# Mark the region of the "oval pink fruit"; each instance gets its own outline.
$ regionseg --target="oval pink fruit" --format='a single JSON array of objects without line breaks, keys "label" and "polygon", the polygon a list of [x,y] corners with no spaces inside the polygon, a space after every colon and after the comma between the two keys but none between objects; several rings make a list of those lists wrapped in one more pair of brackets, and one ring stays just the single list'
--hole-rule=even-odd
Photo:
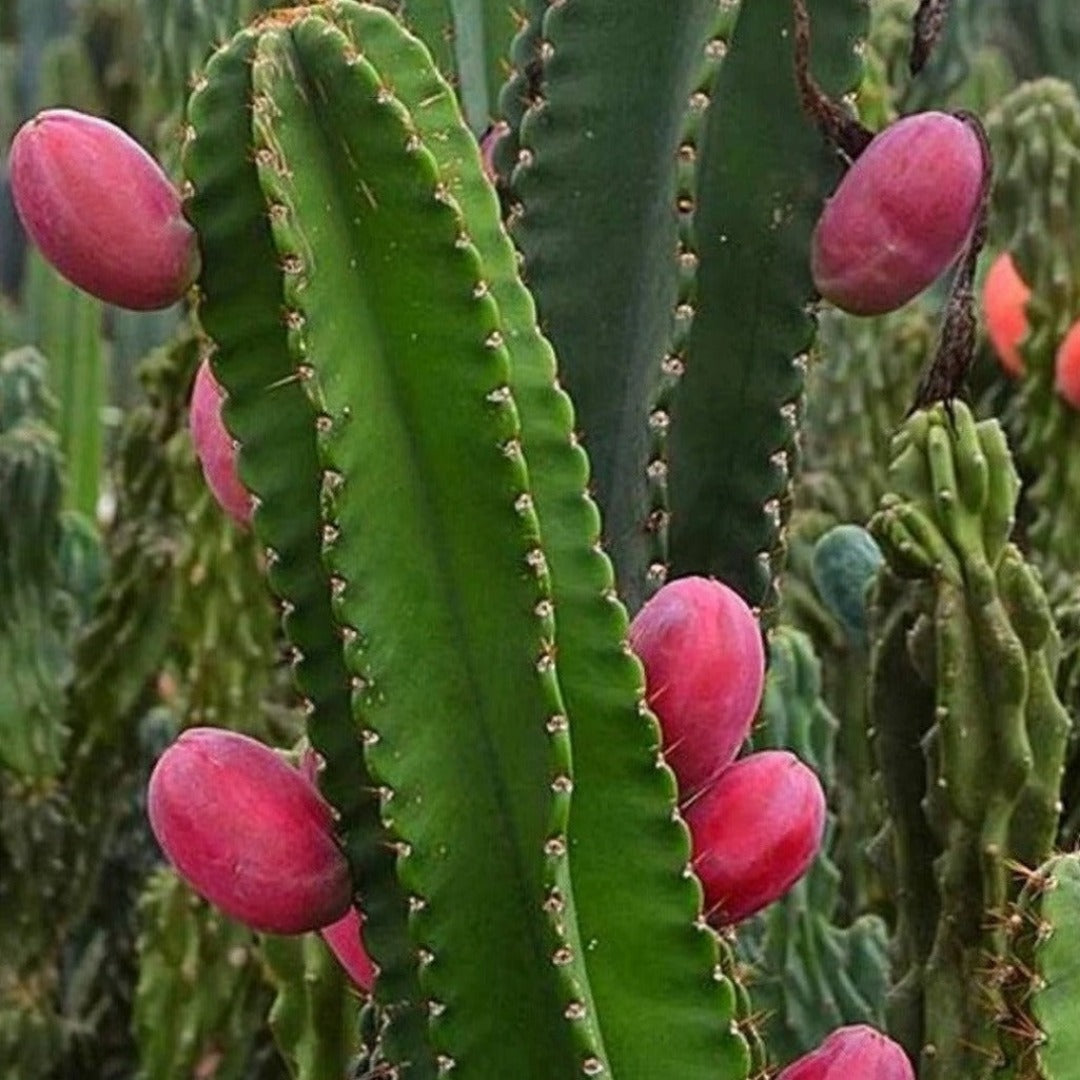
[{"label": "oval pink fruit", "polygon": [[362,921],[355,907],[350,907],[344,916],[336,922],[320,930],[320,934],[355,985],[364,992],[370,992],[375,980],[375,970],[362,941]]},{"label": "oval pink fruit", "polygon": [[330,925],[346,914],[352,900],[348,865],[335,837],[332,809],[309,782],[270,748],[242,734],[210,728],[194,728],[184,731],[158,760],[149,781],[148,812],[152,830],[170,862],[195,891],[232,917],[257,930],[282,934],[303,933]]},{"label": "oval pink fruit", "polygon": [[940,112],[928,112],[901,119],[876,136],[850,169],[825,207],[812,236],[811,266],[814,283],[821,295],[843,310],[856,315],[873,315],[895,310],[926,288],[957,258],[972,229],[982,194],[984,163],[982,144],[972,129],[961,120]]},{"label": "oval pink fruit", "polygon": [[860,1078],[879,1080],[915,1080],[914,1070],[903,1049],[885,1035],[866,1025],[853,1025],[836,1030],[815,1050],[792,1063],[780,1073],[776,1080],[854,1080]]},{"label": "oval pink fruit", "polygon": [[227,514],[240,524],[245,525],[250,521],[252,510],[251,496],[238,477],[236,445],[224,425],[221,414],[225,395],[223,389],[214,377],[208,361],[204,360],[200,365],[195,378],[189,409],[189,425],[195,449],[206,481],[214,497]]},{"label": "oval pink fruit", "polygon": [[1055,353],[1055,391],[1074,409],[1080,409],[1080,320],[1070,327]]},{"label": "oval pink fruit", "polygon": [[762,691],[766,663],[759,622],[739,595],[721,582],[701,577],[687,577],[667,583],[638,613],[630,627],[629,642],[645,667],[648,702],[660,720],[665,757],[679,781],[680,801],[691,797],[729,765],[751,729]]},{"label": "oval pink fruit", "polygon": [[71,110],[53,109],[41,112],[22,126],[11,144],[9,164],[13,199],[26,231],[47,260],[72,283],[107,302],[135,310],[164,308],[180,300],[199,272],[199,261],[195,232],[182,213],[180,196],[156,161],[124,131],[107,121]]},{"label": "oval pink fruit", "polygon": [[826,809],[825,795],[816,774],[789,751],[754,752],[727,768],[707,790],[684,810],[692,836],[693,866],[704,887],[707,919],[717,925],[729,925],[747,918],[784,894],[805,872],[817,854],[823,838]]},{"label": "oval pink fruit", "polygon": [[983,311],[987,334],[1004,371],[1012,377],[1021,377],[1025,370],[1025,364],[1019,348],[1028,331],[1026,306],[1031,297],[1031,290],[1021,277],[1009,252],[1002,252],[994,261],[986,277],[983,287]]}]

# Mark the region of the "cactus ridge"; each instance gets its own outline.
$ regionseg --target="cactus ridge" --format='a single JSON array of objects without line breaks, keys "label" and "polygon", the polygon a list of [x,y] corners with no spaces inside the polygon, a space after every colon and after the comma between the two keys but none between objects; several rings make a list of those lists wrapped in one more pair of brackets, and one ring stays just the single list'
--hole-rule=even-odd
[{"label": "cactus ridge", "polygon": [[[738,590],[750,604],[775,612],[774,574],[782,557],[780,530],[787,515],[804,370],[814,327],[806,308],[814,292],[803,254],[823,198],[837,175],[837,162],[802,109],[793,75],[791,5],[752,4],[740,12],[728,52],[714,83],[697,173],[695,228],[698,238],[697,300],[685,371],[674,397],[668,434],[671,568],[674,575],[713,574]],[[822,84],[841,93],[858,82],[855,42],[866,32],[867,8],[853,0],[820,0],[814,7],[814,55]],[[738,110],[722,107],[730,99],[741,102]]]},{"label": "cactus ridge", "polygon": [[[648,17],[625,19],[623,6],[612,0],[593,5],[572,0],[549,8],[542,22],[543,47],[530,72],[530,86],[543,88],[521,117],[519,161],[511,176],[510,229],[525,258],[524,271],[537,302],[542,327],[558,352],[562,376],[574,400],[592,466],[597,499],[604,514],[604,534],[623,598],[634,611],[647,593],[650,560],[666,517],[662,505],[650,506],[650,459],[661,472],[664,459],[655,455],[668,415],[653,408],[664,357],[673,354],[673,337],[691,314],[690,305],[679,305],[679,282],[676,160],[686,112],[717,16],[712,0],[692,0],[674,13],[656,8]],[[574,283],[584,252],[589,261],[590,291]],[[653,57],[644,77],[626,58],[644,55]],[[644,109],[656,118],[645,138],[636,118]],[[643,267],[642,275],[625,274],[628,264]],[[651,584],[663,581],[660,561]]]},{"label": "cactus ridge", "polygon": [[[374,776],[394,800],[386,813],[399,847],[397,872],[412,899],[409,932],[424,956],[420,976],[439,1060],[465,1076],[501,1064],[522,1076],[601,1066],[603,1055],[575,932],[573,897],[564,875],[570,778],[568,737],[547,722],[564,711],[555,678],[548,576],[528,486],[498,313],[457,205],[403,103],[341,30],[320,18],[302,18],[288,28],[263,34],[255,67],[257,160],[266,198],[283,209],[273,220],[276,241],[287,266],[286,301],[293,313],[290,345],[298,363],[311,365],[304,383],[319,415],[318,435],[323,464],[334,476],[324,509],[324,557],[334,579],[335,618],[344,632],[356,719],[366,731],[365,753]],[[396,24],[372,10],[344,3],[327,6],[360,39]],[[432,707],[430,687],[438,686],[453,754],[438,750],[438,739],[415,740]],[[521,979],[501,1010],[491,1010],[487,973],[495,963]],[[426,282],[424,304],[439,333],[421,330],[398,298],[414,295],[421,272]],[[355,301],[351,320],[325,317],[345,280]],[[320,125],[342,141],[288,120],[304,113],[320,101]],[[356,174],[351,197],[322,183],[342,169]],[[543,1050],[497,1036],[507,1024],[542,1041]],[[494,573],[515,585],[492,595],[473,586]],[[470,912],[485,909],[485,934],[478,938]],[[317,238],[305,232],[320,219],[331,227]],[[501,859],[506,886],[491,892]],[[402,468],[378,471],[388,452]],[[417,679],[413,666],[426,654],[425,677]],[[405,545],[412,557],[406,567],[395,558]],[[457,512],[461,495],[469,499],[470,515]],[[326,360],[351,354],[347,368]]]},{"label": "cactus ridge", "polygon": [[[255,533],[268,552],[268,580],[280,603],[299,688],[311,705],[308,729],[313,746],[326,759],[321,788],[341,814],[354,876],[370,886],[363,900],[372,951],[381,967],[378,994],[392,1021],[384,1033],[389,1053],[409,1057],[416,1077],[435,1074],[434,1056],[426,1046],[426,1020],[420,1009],[415,950],[407,938],[407,901],[395,884],[393,857],[379,819],[376,787],[367,774],[351,715],[347,674],[331,616],[329,575],[320,565],[319,485],[322,474],[315,443],[315,415],[299,384],[280,319],[281,274],[250,149],[251,66],[257,42],[257,34],[244,31],[214,55],[189,102],[188,117],[192,135],[185,151],[185,168],[194,188],[188,211],[199,230],[206,257],[201,282],[200,320],[212,343],[215,374],[230,395],[224,421],[240,440],[239,467],[244,484],[261,500],[254,516]],[[259,255],[236,265],[231,253],[255,245]],[[277,452],[283,438],[291,448],[287,456]]]},{"label": "cactus ridge", "polygon": [[[556,623],[557,668],[573,741],[575,786],[570,821],[570,868],[582,937],[605,945],[586,952],[586,965],[614,1074],[662,1076],[672,1066],[667,1046],[682,1045],[681,1077],[693,1052],[712,1076],[717,1048],[737,1063],[742,1050],[725,1032],[731,1007],[722,983],[710,1007],[688,1009],[697,979],[708,977],[717,960],[710,933],[693,926],[700,913],[700,891],[682,875],[689,852],[684,828],[671,820],[675,793],[668,773],[652,767],[659,736],[653,719],[643,715],[641,670],[625,653],[626,614],[614,598],[611,564],[597,548],[600,517],[586,493],[588,461],[573,437],[573,413],[567,396],[557,385],[554,352],[538,331],[534,304],[517,276],[514,252],[497,219],[490,191],[481,181],[475,149],[459,124],[452,103],[422,68],[409,64],[409,45],[380,24],[361,30],[366,54],[391,75],[395,91],[412,108],[424,144],[440,147],[441,176],[465,214],[469,234],[483,260],[488,288],[499,307],[510,364],[509,385],[520,414],[522,441],[551,577]],[[666,899],[664,904],[634,901],[644,878]],[[642,840],[651,833],[667,838],[655,851]],[[624,897],[616,918],[610,909],[612,889]],[[634,846],[634,860],[612,857]],[[614,798],[616,791],[636,792],[634,799]],[[654,1025],[668,1033],[658,1041]]]}]

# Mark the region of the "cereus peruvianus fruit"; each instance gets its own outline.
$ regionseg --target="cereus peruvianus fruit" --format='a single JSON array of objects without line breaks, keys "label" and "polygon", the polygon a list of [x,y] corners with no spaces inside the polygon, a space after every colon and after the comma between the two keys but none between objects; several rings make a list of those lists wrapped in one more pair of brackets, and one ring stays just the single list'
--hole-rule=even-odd
[{"label": "cereus peruvianus fruit", "polygon": [[1010,254],[1004,251],[994,260],[983,284],[982,298],[983,314],[987,335],[1003,370],[1012,377],[1019,377],[1024,374],[1025,366],[1019,347],[1028,331],[1026,306],[1032,292],[1021,277]]},{"label": "cereus peruvianus fruit", "polygon": [[43,111],[22,126],[11,144],[9,163],[12,195],[23,226],[46,260],[73,284],[107,302],[130,309],[147,310],[167,307],[181,299],[200,271],[196,233],[182,214],[180,195],[156,161],[123,130],[101,119],[64,108]]},{"label": "cereus peruvianus fruit", "polygon": [[1055,390],[1072,408],[1080,410],[1080,320],[1074,322],[1057,348],[1055,355]]},{"label": "cereus peruvianus fruit", "polygon": [[731,765],[683,811],[692,836],[693,866],[704,887],[706,918],[715,925],[731,925],[749,917],[783,895],[804,874],[818,852],[823,838],[826,808],[825,796],[817,775],[790,752],[769,750],[752,753]]},{"label": "cereus peruvianus fruit", "polygon": [[853,1025],[836,1030],[816,1049],[787,1066],[778,1076],[776,1080],[853,1080],[857,1078],[870,1080],[915,1080],[914,1070],[903,1049],[884,1034],[866,1025]]},{"label": "cereus peruvianus fruit", "polygon": [[319,930],[320,934],[354,984],[362,991],[369,992],[374,984],[375,971],[362,940],[362,920],[356,908],[351,906],[343,917],[330,925]]},{"label": "cereus peruvianus fruit", "polygon": [[335,837],[332,810],[309,780],[271,749],[249,737],[234,732],[208,728],[192,728],[183,732],[158,760],[149,782],[148,811],[152,830],[170,862],[195,891],[229,915],[256,930],[282,934],[304,933],[331,925],[347,914],[351,901],[348,865]]},{"label": "cereus peruvianus fruit", "polygon": [[630,624],[630,644],[645,668],[648,703],[660,720],[665,758],[677,776],[681,801],[692,796],[729,764],[748,735],[762,694],[765,665],[764,648],[757,619],[738,593],[717,580],[688,576],[666,584],[642,608]]},{"label": "cereus peruvianus fruit", "polygon": [[971,126],[956,117],[938,112],[927,112],[900,119],[875,136],[849,170],[825,206],[812,236],[811,265],[814,284],[822,296],[844,311],[858,315],[875,315],[895,310],[929,286],[958,256],[971,232],[983,195],[985,162],[983,144]]},{"label": "cereus peruvianus fruit", "polygon": [[189,408],[189,426],[198,459],[208,486],[222,509],[239,524],[246,525],[250,520],[252,509],[251,497],[238,477],[236,445],[224,425],[221,414],[225,395],[223,390],[214,377],[208,361],[204,359],[198,369],[194,383]]}]

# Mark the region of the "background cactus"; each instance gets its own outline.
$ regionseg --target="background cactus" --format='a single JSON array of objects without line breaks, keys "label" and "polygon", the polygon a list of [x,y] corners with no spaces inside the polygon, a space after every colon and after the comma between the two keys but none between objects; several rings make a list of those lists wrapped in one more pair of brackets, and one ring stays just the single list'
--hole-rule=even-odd
[{"label": "background cactus", "polygon": [[[0,190],[0,484],[7,485],[0,566],[0,916],[0,1076],[362,1076],[489,1075],[756,1078],[818,1048],[839,1025],[884,1026],[928,1077],[1069,1076],[1067,1026],[1054,996],[1029,992],[1068,969],[1071,934],[1046,949],[1037,928],[1068,919],[1038,888],[1043,860],[1080,833],[1080,765],[1066,738],[1079,699],[1070,409],[1054,393],[1054,352],[1075,319],[1075,94],[1066,81],[1076,69],[1069,3],[952,2],[938,46],[917,78],[908,71],[914,1],[813,0],[808,6],[813,77],[875,131],[916,110],[966,107],[988,118],[996,161],[991,252],[1011,251],[1032,288],[1023,379],[1007,380],[980,343],[970,400],[904,417],[935,346],[945,296],[939,284],[890,317],[861,321],[813,305],[810,232],[846,167],[804,112],[793,70],[793,17],[784,4],[698,0],[653,13],[604,0],[525,4],[332,0],[295,9],[261,0],[87,0],[7,6],[0,15],[0,136],[51,104],[107,116],[153,147],[184,195],[204,260],[195,313],[126,314],[75,293],[24,247]],[[763,916],[716,934],[707,926],[689,837],[627,637],[629,619],[666,579],[716,574],[750,603],[769,641],[770,673],[752,748],[793,749],[830,790],[829,840],[807,876]],[[181,728],[208,723],[318,752],[377,974],[371,997],[354,989],[317,935],[263,940],[210,910],[156,864],[138,796],[153,760]],[[188,436],[186,402],[199,363],[209,361],[229,395],[224,413],[255,508],[251,530],[230,523],[205,491]],[[490,181],[475,143],[488,133]]]}]

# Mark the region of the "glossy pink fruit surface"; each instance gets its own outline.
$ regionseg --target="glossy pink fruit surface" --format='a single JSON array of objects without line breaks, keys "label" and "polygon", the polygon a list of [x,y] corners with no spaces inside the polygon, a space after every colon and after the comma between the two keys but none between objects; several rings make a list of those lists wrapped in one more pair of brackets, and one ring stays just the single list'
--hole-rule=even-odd
[{"label": "glossy pink fruit surface", "polygon": [[866,1025],[857,1025],[837,1029],[815,1050],[789,1065],[778,1075],[777,1080],[915,1080],[914,1070],[903,1049],[885,1035]]},{"label": "glossy pink fruit surface", "polygon": [[331,808],[307,779],[268,747],[242,734],[210,728],[194,728],[184,731],[159,759],[150,778],[147,807],[152,830],[170,862],[195,891],[232,917],[257,930],[282,934],[303,933],[330,925],[346,914],[352,900],[347,862],[336,840]]},{"label": "glossy pink fruit surface", "polygon": [[684,811],[692,836],[694,869],[704,885],[706,917],[715,925],[730,925],[745,919],[780,897],[804,874],[819,851],[823,836],[826,810],[825,794],[815,773],[790,752],[769,750],[750,754],[732,765]]},{"label": "glossy pink fruit surface", "polygon": [[981,142],[964,122],[941,112],[927,112],[900,119],[876,136],[846,174],[825,207],[812,236],[811,265],[814,284],[823,297],[845,311],[858,315],[873,315],[895,310],[926,288],[954,262],[971,232],[981,198],[984,164]]},{"label": "glossy pink fruit surface", "polygon": [[668,582],[642,607],[630,626],[630,643],[645,667],[648,703],[661,721],[665,758],[677,776],[681,802],[702,788],[730,763],[751,729],[762,692],[766,656],[757,619],[739,595],[721,582],[701,577],[689,577]]},{"label": "glossy pink fruit surface", "polygon": [[181,299],[200,269],[195,231],[182,214],[180,196],[156,161],[123,130],[104,120],[70,110],[54,109],[39,113],[20,128],[11,145],[9,163],[12,192],[17,211],[26,231],[47,261],[72,283],[105,301],[133,310],[165,308]]},{"label": "glossy pink fruit surface", "polygon": [[195,449],[206,481],[217,502],[239,524],[245,525],[250,521],[252,508],[250,495],[241,482],[237,472],[237,454],[235,444],[224,425],[221,414],[225,395],[223,390],[214,377],[208,361],[204,360],[199,366],[193,387],[189,411],[189,425]]},{"label": "glossy pink fruit surface", "polygon": [[374,967],[364,947],[361,936],[362,921],[355,907],[350,907],[344,916],[336,922],[320,930],[320,934],[352,981],[361,990],[369,992],[374,984],[375,976]]}]

